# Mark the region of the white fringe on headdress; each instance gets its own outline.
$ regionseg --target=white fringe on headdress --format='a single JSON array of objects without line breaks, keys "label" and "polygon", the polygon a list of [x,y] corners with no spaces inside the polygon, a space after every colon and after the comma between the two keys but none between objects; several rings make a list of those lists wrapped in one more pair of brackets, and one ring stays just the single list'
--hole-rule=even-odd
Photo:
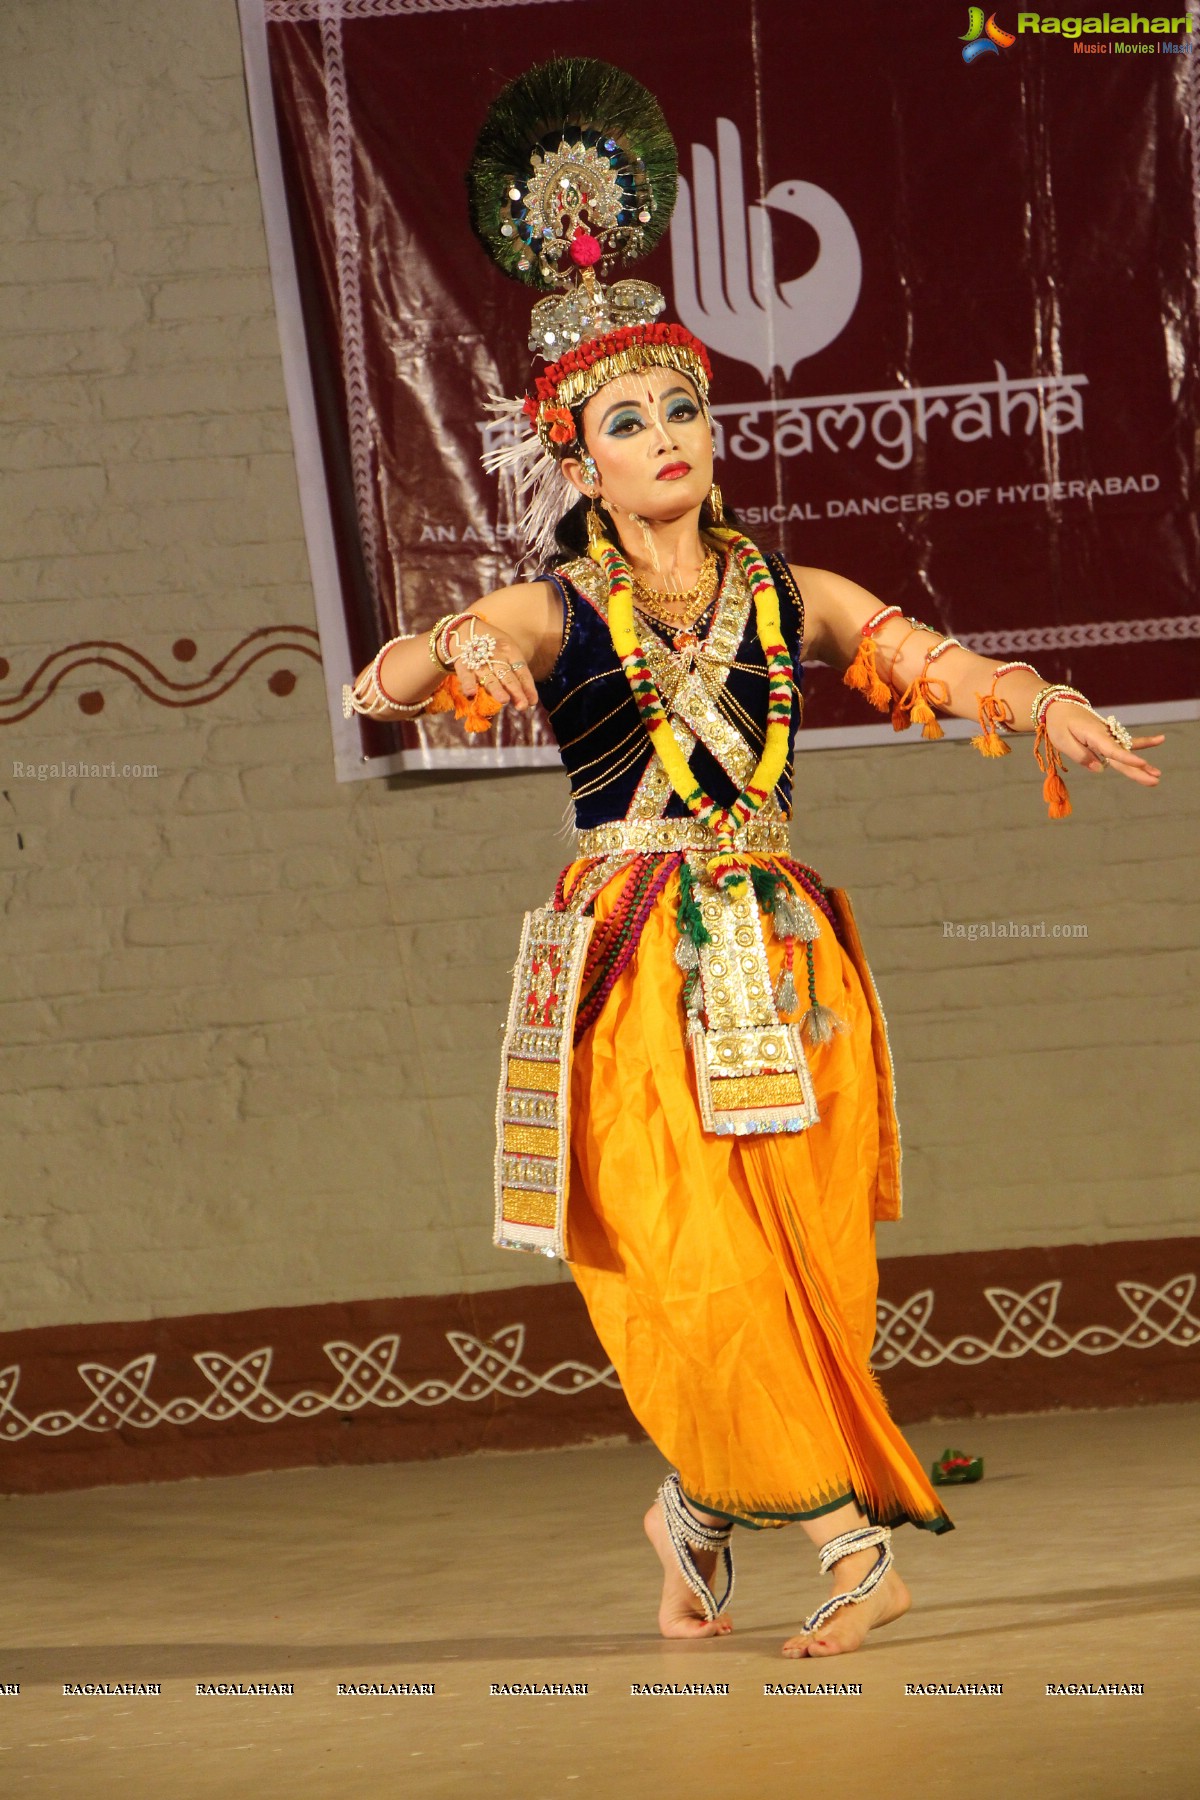
[{"label": "white fringe on headdress", "polygon": [[492,396],[485,405],[496,418],[496,425],[490,429],[505,440],[486,449],[480,459],[486,472],[500,475],[511,483],[516,507],[523,510],[520,523],[527,550],[540,567],[550,561],[557,549],[556,528],[578,496],[525,414],[523,397],[514,398]]}]

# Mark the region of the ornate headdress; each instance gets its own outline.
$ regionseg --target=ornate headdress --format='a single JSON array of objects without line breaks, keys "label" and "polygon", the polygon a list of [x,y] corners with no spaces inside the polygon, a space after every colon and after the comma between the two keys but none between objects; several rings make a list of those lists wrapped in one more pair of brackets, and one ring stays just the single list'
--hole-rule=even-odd
[{"label": "ornate headdress", "polygon": [[647,281],[627,277],[604,286],[601,279],[613,265],[638,259],[655,245],[668,225],[676,198],[677,160],[672,138],[656,99],[634,78],[597,59],[562,58],[538,66],[506,87],[493,103],[479,135],[467,177],[473,226],[485,248],[504,273],[549,295],[534,307],[528,345],[548,363],[526,396],[492,398],[489,409],[508,424],[510,441],[484,454],[485,469],[510,473],[515,482],[528,544],[539,556],[552,549],[556,525],[576,497],[556,465],[581,451],[573,411],[608,381],[652,364],[685,372],[705,401],[712,372],[706,349],[685,327],[660,319],[666,303],[660,290]]}]

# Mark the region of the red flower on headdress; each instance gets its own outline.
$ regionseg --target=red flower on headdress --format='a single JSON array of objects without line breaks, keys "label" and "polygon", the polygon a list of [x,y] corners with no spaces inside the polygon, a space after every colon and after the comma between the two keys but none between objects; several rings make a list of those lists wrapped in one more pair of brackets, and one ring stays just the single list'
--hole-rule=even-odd
[{"label": "red flower on headdress", "polygon": [[549,427],[548,434],[552,442],[561,445],[571,442],[576,434],[575,423],[572,415],[567,407],[554,405],[542,407],[542,419]]}]

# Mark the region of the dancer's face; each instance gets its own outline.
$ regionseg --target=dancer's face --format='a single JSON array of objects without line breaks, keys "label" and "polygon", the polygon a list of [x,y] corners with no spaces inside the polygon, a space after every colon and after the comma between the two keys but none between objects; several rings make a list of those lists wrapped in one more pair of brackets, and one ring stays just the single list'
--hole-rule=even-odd
[{"label": "dancer's face", "polygon": [[[713,481],[712,432],[691,379],[675,370],[653,366],[608,382],[586,402],[582,412],[584,442],[597,468],[601,500],[618,516],[632,512],[651,520],[672,521],[701,506]],[[578,459],[569,459],[563,463],[564,474],[583,493],[592,488]]]}]

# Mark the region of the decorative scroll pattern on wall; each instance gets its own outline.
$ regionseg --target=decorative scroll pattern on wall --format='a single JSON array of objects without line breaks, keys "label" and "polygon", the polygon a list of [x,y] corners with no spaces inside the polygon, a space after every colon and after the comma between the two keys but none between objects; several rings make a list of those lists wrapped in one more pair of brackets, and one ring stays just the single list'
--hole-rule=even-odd
[{"label": "decorative scroll pattern on wall", "polygon": [[[88,1361],[77,1366],[93,1398],[81,1411],[56,1409],[28,1418],[16,1404],[20,1364],[0,1369],[0,1445],[36,1435],[60,1439],[73,1431],[110,1432],[127,1425],[147,1430],[164,1423],[178,1425],[245,1418],[262,1425],[326,1413],[347,1414],[367,1408],[437,1407],[451,1401],[477,1402],[495,1394],[523,1401],[543,1392],[565,1397],[598,1386],[620,1388],[612,1365],[597,1369],[577,1360],[561,1361],[540,1373],[524,1365],[525,1325],[517,1323],[498,1331],[490,1341],[453,1329],[444,1335],[461,1367],[445,1378],[427,1377],[411,1383],[397,1369],[400,1334],[383,1334],[363,1349],[337,1339],[322,1346],[339,1379],[331,1391],[309,1389],[282,1396],[269,1386],[273,1349],[264,1346],[238,1358],[216,1351],[198,1353],[194,1359],[211,1385],[207,1395],[156,1401],[148,1394],[156,1359],[152,1352],[134,1358],[119,1370]],[[1069,1333],[1055,1322],[1063,1282],[1047,1281],[1022,1294],[998,1287],[984,1291],[1001,1324],[992,1340],[963,1335],[943,1343],[928,1329],[934,1306],[933,1289],[921,1290],[901,1305],[880,1301],[873,1366],[885,1371],[903,1362],[930,1369],[945,1361],[964,1365],[1028,1356],[1102,1355],[1121,1349],[1146,1350],[1163,1345],[1187,1349],[1200,1341],[1200,1319],[1192,1311],[1198,1276],[1183,1273],[1159,1288],[1135,1281],[1118,1281],[1116,1289],[1132,1316],[1119,1329],[1098,1324]]]},{"label": "decorative scroll pattern on wall", "polygon": [[991,657],[1007,657],[1022,653],[1030,655],[1043,651],[1101,647],[1158,642],[1200,639],[1200,614],[1077,623],[1039,627],[1029,626],[1009,631],[992,631],[960,634],[961,643],[978,654]]},{"label": "decorative scroll pattern on wall", "polygon": [[198,1353],[194,1359],[212,1386],[203,1398],[181,1397],[158,1404],[148,1392],[156,1358],[151,1352],[135,1358],[118,1371],[97,1363],[80,1363],[78,1372],[95,1397],[80,1413],[56,1409],[28,1419],[14,1405],[20,1365],[0,1369],[0,1441],[16,1442],[32,1433],[59,1438],[72,1430],[110,1431],[127,1424],[149,1429],[161,1423],[185,1425],[200,1419],[219,1421],[241,1416],[262,1424],[327,1412],[346,1414],[369,1407],[437,1406],[453,1400],[476,1402],[496,1393],[521,1400],[537,1393],[571,1394],[599,1385],[620,1388],[612,1366],[597,1370],[577,1361],[563,1361],[539,1375],[523,1365],[525,1325],[513,1324],[485,1342],[465,1332],[447,1331],[444,1335],[462,1367],[454,1376],[409,1382],[396,1370],[400,1334],[384,1334],[364,1349],[336,1340],[322,1346],[340,1380],[331,1392],[305,1389],[285,1397],[273,1392],[269,1384],[273,1349],[264,1346],[235,1359],[219,1351]]},{"label": "decorative scroll pattern on wall", "polygon": [[433,13],[463,11],[542,4],[546,0],[264,0],[264,12],[268,21],[298,23],[325,19],[354,20],[400,16],[419,16]]},{"label": "decorative scroll pattern on wall", "polygon": [[1097,1356],[1125,1348],[1149,1349],[1165,1343],[1182,1349],[1200,1342],[1200,1320],[1190,1310],[1197,1284],[1195,1273],[1177,1277],[1160,1288],[1134,1281],[1119,1281],[1115,1288],[1133,1316],[1120,1329],[1097,1325],[1069,1332],[1055,1322],[1063,1281],[1048,1280],[1023,1295],[997,1286],[984,1289],[986,1299],[1002,1322],[992,1340],[962,1334],[943,1344],[927,1329],[934,1307],[934,1290],[925,1288],[900,1305],[880,1300],[877,1310],[877,1335],[871,1359],[876,1370],[886,1371],[905,1361],[919,1368],[932,1368],[945,1361],[968,1367],[991,1359],[1008,1360],[1032,1354],[1055,1359],[1072,1353]]},{"label": "decorative scroll pattern on wall", "polygon": [[[295,671],[278,663],[282,657],[305,657],[320,663],[318,633],[303,625],[263,626],[246,634],[204,674],[190,680],[175,680],[146,655],[124,643],[107,640],[80,640],[48,654],[16,692],[0,693],[0,725],[20,723],[44,706],[67,676],[86,667],[104,668],[123,676],[154,702],[175,709],[209,704],[227,692],[265,658],[274,664],[265,685],[277,697],[289,696],[296,684]],[[106,698],[99,688],[78,692],[75,703],[86,716],[102,712]],[[170,648],[177,665],[187,666],[198,652],[194,640],[180,636]],[[11,664],[0,656],[0,683],[8,677]]]}]

